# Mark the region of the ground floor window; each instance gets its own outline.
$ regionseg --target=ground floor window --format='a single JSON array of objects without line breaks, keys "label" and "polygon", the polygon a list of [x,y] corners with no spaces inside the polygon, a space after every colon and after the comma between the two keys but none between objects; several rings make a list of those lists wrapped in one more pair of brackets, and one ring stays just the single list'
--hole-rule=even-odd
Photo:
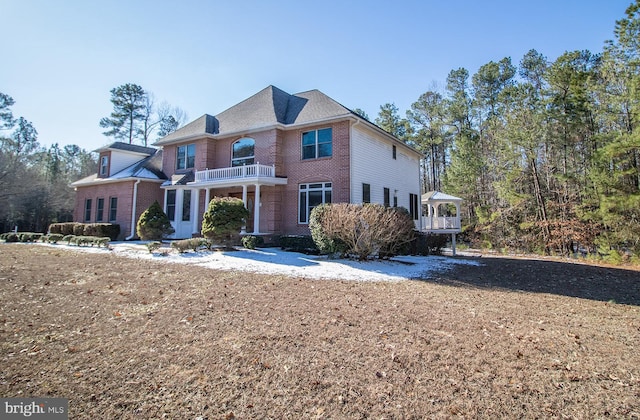
[{"label": "ground floor window", "polygon": [[384,188],[383,190],[384,202],[384,206],[386,207],[390,207],[390,189],[388,188]]},{"label": "ground floor window", "polygon": [[191,190],[184,190],[183,192],[182,213],[182,221],[189,221],[190,219],[191,205]]},{"label": "ground floor window", "polygon": [[96,216],[96,222],[102,222],[103,220],[104,206],[104,198],[99,198],[97,199]]},{"label": "ground floor window", "polygon": [[409,211],[411,216],[413,220],[418,220],[419,214],[418,210],[419,206],[418,195],[410,193],[410,206]]},{"label": "ground floor window", "polygon": [[332,183],[328,182],[320,183],[300,184],[299,189],[299,218],[298,222],[301,224],[307,224],[309,220],[309,216],[313,208],[321,204],[331,203],[332,189]]},{"label": "ground floor window", "polygon": [[109,221],[113,222],[114,221],[116,220],[117,214],[117,197],[112,197],[110,198],[109,217]]},{"label": "ground floor window", "polygon": [[86,199],[85,202],[85,211],[84,218],[85,222],[90,222],[91,220],[91,215],[92,199]]},{"label": "ground floor window", "polygon": [[175,217],[176,197],[176,190],[167,190],[166,197],[167,197],[166,212],[167,216],[170,221],[175,221]]},{"label": "ground floor window", "polygon": [[362,183],[362,203],[370,203],[371,201],[371,188],[370,184],[366,183]]}]

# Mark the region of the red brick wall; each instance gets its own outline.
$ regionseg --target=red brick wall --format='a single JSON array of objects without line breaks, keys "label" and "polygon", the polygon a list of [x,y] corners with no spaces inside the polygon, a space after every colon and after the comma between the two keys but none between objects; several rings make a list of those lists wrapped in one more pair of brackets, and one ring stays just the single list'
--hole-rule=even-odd
[{"label": "red brick wall", "polygon": [[[211,169],[231,166],[232,144],[242,137],[252,137],[255,141],[255,162],[267,165],[276,164],[276,175],[288,177],[288,184],[284,186],[269,187],[261,186],[261,231],[288,234],[309,234],[308,225],[298,225],[298,194],[299,184],[317,182],[332,182],[332,202],[349,202],[350,198],[349,184],[350,162],[349,156],[350,134],[350,121],[345,121],[331,124],[322,124],[301,129],[284,131],[279,129],[272,129],[243,136],[237,136],[212,140],[207,139],[185,142],[180,144],[196,143],[196,170]],[[332,157],[306,160],[301,160],[301,137],[303,132],[331,127],[333,136],[333,148]],[[168,177],[175,173],[175,161],[177,145],[164,146],[163,157],[163,171]],[[224,196],[242,191],[241,187],[226,189],[212,189],[209,197]],[[205,191],[201,189],[199,210],[201,219],[206,207],[204,200]],[[248,190],[253,191],[254,186],[250,186]]]},{"label": "red brick wall", "polygon": [[[301,225],[297,223],[298,217],[298,198],[299,184],[317,182],[332,182],[332,199],[333,203],[344,202],[349,202],[350,197],[349,190],[350,181],[349,177],[350,171],[349,151],[350,133],[350,125],[348,121],[331,124],[326,124],[285,132],[282,149],[283,163],[285,174],[288,178],[288,184],[283,188],[281,202],[281,217],[282,233],[287,234],[309,234],[308,225]],[[323,128],[332,127],[333,143],[332,157],[306,160],[301,160],[301,142],[302,132]]]},{"label": "red brick wall", "polygon": [[[92,199],[91,218],[90,223],[96,223],[97,205],[97,198],[104,198],[103,223],[116,223],[120,225],[120,240],[128,237],[131,233],[131,216],[134,181],[123,181],[94,186],[78,187],[76,191],[76,196],[74,214],[74,221],[79,222],[88,222],[84,220],[85,203],[86,199]],[[136,222],[142,212],[152,204],[154,200],[158,200],[162,206],[163,200],[163,192],[159,187],[159,183],[155,182],[143,182],[138,183],[138,198],[136,208]],[[109,221],[109,206],[111,197],[117,197],[117,204],[116,221]]]}]

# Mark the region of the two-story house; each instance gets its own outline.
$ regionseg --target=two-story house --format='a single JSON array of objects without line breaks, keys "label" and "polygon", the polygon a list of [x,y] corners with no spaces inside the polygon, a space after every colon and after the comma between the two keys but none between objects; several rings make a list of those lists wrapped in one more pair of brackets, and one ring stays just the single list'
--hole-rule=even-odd
[{"label": "two-story house", "polygon": [[[137,162],[126,166],[118,160],[125,157],[124,151],[114,144],[100,150],[100,169],[98,174],[72,184],[77,190],[75,217],[79,221],[98,221],[98,201],[103,197],[117,197],[116,217],[109,219],[121,224],[121,230],[128,237],[133,237],[137,216],[156,199],[162,204],[175,229],[174,238],[185,238],[199,233],[203,214],[210,199],[218,195],[241,198],[251,213],[244,232],[256,234],[308,234],[309,214],[314,207],[322,203],[377,203],[408,208],[419,229],[420,201],[420,153],[316,89],[291,95],[271,85],[256,94],[215,116],[206,114],[154,143],[161,151],[145,148],[135,151],[147,154]],[[155,189],[155,194],[147,193],[147,188]],[[160,167],[151,166],[159,161],[163,159]],[[122,187],[123,196],[115,193]],[[126,145],[123,149],[139,147]],[[103,175],[103,156],[106,168]],[[118,161],[118,168],[112,167]]]}]

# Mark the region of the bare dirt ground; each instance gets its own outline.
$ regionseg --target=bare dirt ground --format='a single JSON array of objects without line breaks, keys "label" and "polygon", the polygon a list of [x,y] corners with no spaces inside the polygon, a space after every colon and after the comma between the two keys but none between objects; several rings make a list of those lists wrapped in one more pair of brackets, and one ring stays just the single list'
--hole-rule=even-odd
[{"label": "bare dirt ground", "polygon": [[482,257],[483,266],[461,266],[430,279],[393,283],[313,280],[237,272],[223,272],[199,267],[123,258],[106,253],[100,255],[32,245],[0,244],[0,397],[68,397],[71,419],[127,419],[150,418],[192,419],[275,418],[640,418],[640,272],[550,261]]}]

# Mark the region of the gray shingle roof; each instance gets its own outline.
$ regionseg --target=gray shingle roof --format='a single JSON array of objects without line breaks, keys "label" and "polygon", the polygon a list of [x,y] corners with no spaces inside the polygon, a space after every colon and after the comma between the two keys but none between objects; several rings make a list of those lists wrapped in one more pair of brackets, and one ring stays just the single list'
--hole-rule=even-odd
[{"label": "gray shingle roof", "polygon": [[113,149],[133,152],[146,154],[151,155],[155,153],[157,149],[152,147],[146,147],[138,145],[130,144],[122,142],[114,142],[114,143],[107,145],[95,150],[95,152],[99,152],[108,150]]},{"label": "gray shingle roof", "polygon": [[274,86],[269,86],[259,92],[215,116],[206,114],[156,142],[155,145],[162,145],[180,139],[203,134],[220,135],[281,124],[286,125],[303,124],[321,120],[353,115],[351,111],[318,90],[313,90],[292,95]]},{"label": "gray shingle roof", "polygon": [[162,171],[162,150],[153,149],[153,154],[106,178],[101,178],[94,174],[87,177],[71,183],[72,187],[87,185],[99,184],[107,182],[112,182],[116,180],[131,178],[155,180],[166,180],[167,176]]}]

